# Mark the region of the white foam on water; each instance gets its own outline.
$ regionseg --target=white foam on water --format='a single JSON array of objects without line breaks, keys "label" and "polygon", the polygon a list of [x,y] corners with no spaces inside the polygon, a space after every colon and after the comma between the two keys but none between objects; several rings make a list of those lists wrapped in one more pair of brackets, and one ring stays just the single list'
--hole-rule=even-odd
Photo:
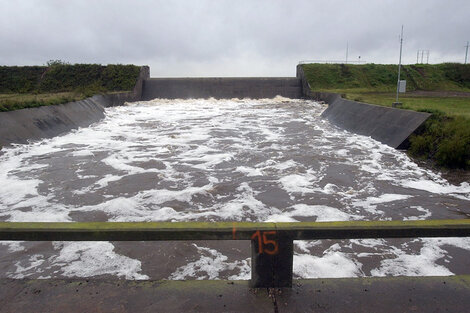
[{"label": "white foam on water", "polygon": [[222,254],[216,250],[204,247],[200,247],[195,244],[193,244],[201,255],[199,259],[195,261],[178,268],[175,272],[170,275],[168,279],[175,280],[198,279],[196,280],[211,279],[219,279],[220,273],[227,270],[232,271],[236,270],[238,273],[228,277],[229,280],[248,280],[251,276],[250,258],[240,261],[228,262],[228,257]]},{"label": "white foam on water", "polygon": [[141,262],[137,260],[121,255],[115,253],[113,244],[107,242],[54,242],[54,248],[60,250],[60,254],[51,258],[52,266],[61,266],[61,274],[68,277],[89,277],[101,275],[114,275],[128,279],[135,279],[140,280],[145,279],[149,279],[148,275],[141,274]]},{"label": "white foam on water", "polygon": [[424,208],[420,206],[410,206],[410,209],[414,209],[423,214],[421,214],[413,216],[406,216],[402,219],[405,220],[425,220],[431,217],[432,215],[431,211]]},{"label": "white foam on water", "polygon": [[454,274],[444,266],[435,263],[436,261],[442,258],[446,255],[446,251],[440,248],[440,246],[435,244],[436,242],[431,243],[429,240],[423,240],[424,245],[418,253],[408,253],[402,250],[396,249],[392,249],[396,257],[392,259],[388,259],[381,261],[380,267],[371,271],[371,275],[376,276],[446,276]]},{"label": "white foam on water", "polygon": [[386,245],[387,244],[385,239],[353,239],[349,240],[351,244],[355,244],[363,247],[370,248],[374,248]]},{"label": "white foam on water", "polygon": [[298,222],[298,220],[290,216],[288,216],[283,213],[279,214],[273,214],[268,217],[264,222],[273,222],[271,223],[280,222]]},{"label": "white foam on water", "polygon": [[[10,155],[7,151],[6,155],[2,156],[0,160],[0,182],[2,187],[0,194],[0,210],[7,210],[10,206],[15,205],[25,200],[25,199],[38,196],[37,187],[42,181],[38,179],[33,179],[17,178],[12,172],[21,167],[25,164],[18,159],[17,160],[12,152]],[[7,157],[11,157],[8,160]]]},{"label": "white foam on water", "polygon": [[371,205],[385,203],[402,200],[407,199],[413,197],[409,195],[395,194],[384,194],[378,197],[368,197],[363,203],[359,204],[359,202],[353,203],[356,205]]},{"label": "white foam on water", "polygon": [[279,180],[282,186],[287,192],[294,193],[308,193],[315,192],[316,189],[311,186],[319,179],[315,175],[308,173],[303,174],[294,174],[288,175],[283,177]]},{"label": "white foam on water", "polygon": [[[439,262],[447,263],[452,259],[445,247],[450,246],[470,251],[470,238],[418,238],[411,241],[413,244],[423,246],[417,251],[411,250],[408,242],[395,246],[389,245],[385,239],[371,239],[349,240],[350,244],[341,244],[336,243],[326,249],[321,257],[313,256],[310,249],[315,248],[321,241],[294,241],[297,248],[307,254],[294,254],[294,273],[300,278],[352,277],[365,276],[446,276],[455,274]],[[370,270],[370,275],[363,272],[361,262],[356,258],[381,257],[387,257],[381,261],[379,266]],[[343,248],[351,249],[354,245],[361,246],[372,251],[359,253],[342,252]]]},{"label": "white foam on water", "polygon": [[93,157],[95,156],[93,152],[88,150],[78,150],[80,151],[75,151],[70,154],[71,156],[76,157]]},{"label": "white foam on water", "polygon": [[349,151],[346,149],[338,149],[340,150],[335,150],[335,153],[340,156],[345,157],[349,155]]},{"label": "white foam on water", "polygon": [[294,240],[294,245],[301,251],[305,253],[310,254],[310,249],[314,247],[319,245],[322,242],[319,240],[315,241],[311,241],[301,240],[303,241],[298,240]]},{"label": "white foam on water", "polygon": [[405,180],[401,182],[401,185],[405,187],[410,188],[422,190],[432,193],[437,194],[448,194],[458,198],[466,200],[470,200],[470,187],[469,183],[465,182],[462,183],[458,186],[452,185],[447,182],[440,180],[441,181],[436,181],[421,179],[423,180]]},{"label": "white foam on water", "polygon": [[201,161],[203,162],[200,164],[194,165],[195,168],[204,169],[212,168],[218,164],[219,164],[225,161],[230,161],[234,156],[233,154],[229,153],[221,153],[217,154],[208,154],[201,157],[196,160]]},{"label": "white foam on water", "polygon": [[130,162],[129,157],[113,154],[115,155],[111,155],[106,158],[102,160],[103,163],[119,171],[127,172],[129,174],[136,174],[145,172],[147,171],[142,168],[138,167],[129,165],[128,162]]},{"label": "white foam on water", "polygon": [[42,273],[44,270],[39,267],[45,262],[44,256],[39,254],[34,254],[29,258],[28,262],[29,264],[23,266],[21,262],[17,262],[15,263],[16,271],[13,273],[7,273],[7,277],[17,279],[22,279],[27,277],[33,274],[40,273]]},{"label": "white foam on water", "polygon": [[236,171],[246,174],[246,176],[250,177],[257,176],[263,176],[263,172],[261,170],[254,168],[244,166],[240,166],[236,168]]},{"label": "white foam on water", "polygon": [[39,222],[66,222],[71,221],[69,214],[69,210],[63,208],[55,207],[55,210],[53,211],[54,207],[50,206],[46,207],[40,206],[34,206],[32,211],[27,211],[15,210],[8,213],[9,217],[6,221],[13,222],[32,222],[30,221]]},{"label": "white foam on water", "polygon": [[352,202],[352,205],[356,207],[360,207],[373,214],[383,213],[383,211],[379,210],[377,210],[377,204],[380,204],[404,200],[411,198],[412,196],[408,195],[396,194],[384,194],[377,197],[368,197],[367,199],[363,200],[356,200]]},{"label": "white foam on water", "polygon": [[285,211],[281,214],[277,214],[270,216],[267,221],[286,221],[284,222],[298,221],[293,217],[316,217],[316,222],[337,221],[346,221],[352,219],[359,219],[364,216],[358,216],[346,213],[338,209],[331,207],[323,205],[317,205],[297,204],[292,206],[292,210]]},{"label": "white foam on water", "polygon": [[287,161],[281,162],[271,166],[273,168],[277,169],[281,171],[294,167],[298,166],[298,163],[293,160],[289,160]]},{"label": "white foam on water", "polygon": [[363,276],[361,268],[363,266],[358,262],[356,262],[346,254],[337,251],[328,250],[320,257],[309,254],[294,254],[293,273],[300,278],[323,278],[328,277],[332,278],[351,277]]},{"label": "white foam on water", "polygon": [[[97,205],[85,206],[80,208],[81,212],[99,211],[104,212],[109,216],[109,220],[114,222],[147,221],[174,221],[187,219],[191,219],[192,212],[178,212],[169,207],[158,205],[170,201],[177,201],[190,203],[193,196],[200,194],[205,194],[213,188],[213,183],[199,187],[188,187],[182,190],[165,190],[167,189],[141,191],[137,195],[128,198],[122,197],[111,199]],[[199,215],[197,212],[193,214]]]},{"label": "white foam on water", "polygon": [[[269,208],[262,202],[256,199],[256,192],[250,187],[248,183],[242,183],[237,189],[238,192],[235,199],[215,206],[217,207],[208,212],[199,213],[199,216],[203,216],[210,219],[211,216],[216,216],[223,219],[229,219],[237,221],[255,221],[263,218],[267,213],[278,212],[280,211],[274,208]],[[257,218],[254,220],[249,216],[254,216]]]},{"label": "white foam on water", "polygon": [[146,203],[153,204],[160,204],[165,202],[172,201],[191,202],[194,195],[201,194],[205,194],[209,191],[214,187],[213,182],[208,184],[200,187],[188,186],[182,190],[171,190],[165,189],[151,190],[141,191],[136,197],[140,199]]},{"label": "white foam on water", "polygon": [[25,249],[26,248],[22,245],[23,241],[0,241],[0,245],[7,246],[9,252],[15,252],[24,251]]}]

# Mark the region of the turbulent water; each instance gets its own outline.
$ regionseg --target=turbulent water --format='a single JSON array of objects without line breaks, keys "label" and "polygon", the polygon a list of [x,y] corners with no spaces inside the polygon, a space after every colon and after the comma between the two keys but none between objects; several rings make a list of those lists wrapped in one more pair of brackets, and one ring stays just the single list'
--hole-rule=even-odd
[{"label": "turbulent water", "polygon": [[[470,212],[470,185],[466,182],[458,186],[450,184],[438,174],[419,167],[403,153],[369,138],[344,131],[319,118],[324,106],[315,102],[277,97],[273,99],[245,100],[155,100],[106,109],[106,119],[91,126],[48,140],[4,149],[0,155],[0,219],[5,221],[311,221],[453,219],[466,218]],[[194,242],[10,242],[0,242],[0,276],[17,278],[82,277],[110,275],[133,279],[250,279],[250,243],[241,241]],[[402,275],[447,275],[467,273],[470,263],[470,240],[466,238],[417,239],[379,239],[331,241],[295,241],[294,274],[296,278]]]}]

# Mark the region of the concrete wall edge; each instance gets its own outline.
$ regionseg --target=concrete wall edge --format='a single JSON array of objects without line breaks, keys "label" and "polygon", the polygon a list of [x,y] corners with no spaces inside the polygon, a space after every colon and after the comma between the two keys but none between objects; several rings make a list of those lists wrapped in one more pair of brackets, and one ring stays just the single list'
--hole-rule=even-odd
[{"label": "concrete wall edge", "polygon": [[149,78],[150,71],[148,66],[141,66],[139,74],[136,83],[132,91],[94,95],[94,96],[81,100],[57,105],[45,106],[34,108],[28,108],[6,112],[0,112],[0,148],[13,144],[17,144],[26,143],[31,140],[38,140],[46,138],[50,138],[62,134],[79,127],[86,127],[104,118],[104,109],[108,107],[122,105],[126,102],[132,102],[141,100],[144,80]]},{"label": "concrete wall edge", "polygon": [[432,115],[428,113],[381,106],[359,102],[342,98],[340,94],[328,92],[313,92],[305,76],[302,65],[300,63],[297,67],[296,75],[302,82],[302,94],[304,98],[320,101],[327,103],[328,107],[321,116],[337,126],[357,134],[369,136],[376,140],[395,148],[399,149],[403,149],[407,148],[409,137]]}]

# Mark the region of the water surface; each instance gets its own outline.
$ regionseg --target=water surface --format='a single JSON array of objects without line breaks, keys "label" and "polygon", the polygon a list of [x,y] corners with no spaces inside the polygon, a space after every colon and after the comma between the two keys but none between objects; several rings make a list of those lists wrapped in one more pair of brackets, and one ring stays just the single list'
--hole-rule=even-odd
[{"label": "water surface", "polygon": [[[0,156],[0,219],[4,221],[284,221],[407,220],[465,218],[470,212],[470,185],[466,182],[459,185],[450,184],[437,173],[419,167],[403,153],[367,137],[356,135],[340,129],[319,118],[325,106],[312,101],[277,98],[273,99],[215,100],[156,100],[107,109],[104,121],[55,138],[5,149]],[[0,242],[0,276],[22,278],[114,276],[137,279],[250,279],[250,243],[237,241],[201,242]],[[468,273],[470,262],[470,240],[465,238],[418,239],[379,239],[332,241],[295,241],[294,275],[301,278],[401,275],[447,275]]]}]

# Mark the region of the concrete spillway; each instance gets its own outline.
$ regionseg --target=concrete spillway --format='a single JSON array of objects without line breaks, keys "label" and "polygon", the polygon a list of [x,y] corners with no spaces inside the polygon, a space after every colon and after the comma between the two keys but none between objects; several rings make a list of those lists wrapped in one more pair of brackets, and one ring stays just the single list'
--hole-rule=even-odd
[{"label": "concrete spillway", "polygon": [[302,89],[301,80],[297,78],[280,78],[272,77],[270,78],[152,78],[144,81],[142,100],[151,100],[157,98],[177,99],[200,98],[209,98],[211,97],[219,99],[244,98],[260,99],[261,98],[272,98],[278,95],[289,98],[302,98]]},{"label": "concrete spillway", "polygon": [[431,114],[390,108],[362,103],[341,98],[339,94],[319,93],[312,93],[301,66],[297,66],[297,78],[282,77],[264,78],[151,78],[143,81],[142,100],[150,100],[158,98],[176,99],[205,98],[227,99],[236,98],[250,98],[254,99],[267,98],[272,98],[278,95],[292,99],[307,98],[324,101],[329,104],[329,108],[324,112],[323,117],[338,126],[355,133],[371,137],[394,148],[404,148],[408,138]]},{"label": "concrete spillway", "polygon": [[143,67],[133,92],[93,97],[85,100],[56,106],[19,110],[12,112],[0,112],[0,147],[13,143],[24,143],[31,139],[38,139],[52,137],[74,128],[86,126],[103,118],[105,107],[120,105],[127,101],[150,100],[160,98],[172,99],[209,98],[223,99],[242,98],[258,99],[279,96],[294,99],[305,98],[325,101],[330,107],[321,115],[337,126],[355,133],[371,137],[394,148],[401,148],[410,135],[430,116],[429,114],[383,107],[343,99],[338,94],[316,93],[311,92],[301,66],[297,66],[297,77],[231,78],[149,78],[149,67]]}]

